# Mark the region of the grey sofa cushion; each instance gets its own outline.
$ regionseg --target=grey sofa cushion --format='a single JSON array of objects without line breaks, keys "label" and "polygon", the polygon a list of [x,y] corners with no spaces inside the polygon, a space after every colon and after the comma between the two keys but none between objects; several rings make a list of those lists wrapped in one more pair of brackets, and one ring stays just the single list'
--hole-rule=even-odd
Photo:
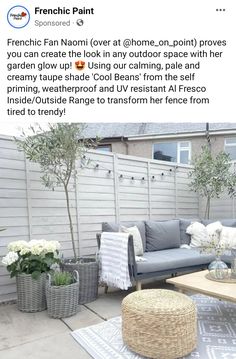
[{"label": "grey sofa cushion", "polygon": [[188,244],[189,246],[191,239],[191,235],[187,234],[186,231],[187,228],[192,222],[199,221],[198,219],[179,219],[180,233],[180,243],[183,244]]},{"label": "grey sofa cushion", "polygon": [[236,227],[236,219],[217,219],[213,220],[207,219],[203,219],[202,218],[201,223],[205,225],[205,226],[211,223],[218,221],[220,221],[223,226],[230,227]]},{"label": "grey sofa cushion", "polygon": [[114,222],[103,222],[102,225],[102,232],[118,232],[119,230],[119,224]]},{"label": "grey sofa cushion", "polygon": [[119,232],[120,228],[121,225],[126,227],[130,227],[137,226],[137,229],[138,227],[142,239],[144,251],[146,247],[146,238],[145,225],[144,221],[130,221],[128,222],[122,222],[118,223],[112,222],[103,222],[102,225],[102,232]]},{"label": "grey sofa cushion", "polygon": [[194,249],[189,249],[175,248],[173,249],[168,249],[159,251],[151,252],[145,252],[143,257],[148,260],[144,262],[137,262],[137,273],[149,273],[159,271],[171,270],[177,269],[183,267],[191,267],[191,266],[208,264],[214,260],[215,256],[207,254],[200,254],[200,252]]},{"label": "grey sofa cushion", "polygon": [[146,231],[146,251],[150,252],[151,251],[156,251],[171,248],[175,248],[180,246],[180,237],[179,220],[169,220],[164,222],[156,221],[145,221]]}]

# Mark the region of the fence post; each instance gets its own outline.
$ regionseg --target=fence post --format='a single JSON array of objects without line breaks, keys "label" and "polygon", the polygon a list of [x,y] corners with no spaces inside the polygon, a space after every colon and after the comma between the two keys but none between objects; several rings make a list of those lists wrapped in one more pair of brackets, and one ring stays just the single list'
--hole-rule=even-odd
[{"label": "fence post", "polygon": [[28,217],[29,239],[30,241],[32,238],[32,211],[31,194],[31,188],[29,175],[30,173],[29,161],[27,159],[25,154],[24,153],[25,167],[26,185],[27,206]]},{"label": "fence post", "polygon": [[115,206],[115,210],[116,222],[119,223],[120,219],[120,212],[119,195],[119,189],[118,166],[118,157],[115,153],[113,156],[113,164],[114,182],[114,188]]},{"label": "fence post", "polygon": [[175,218],[179,217],[178,216],[178,192],[177,183],[178,185],[177,180],[177,166],[175,166],[174,169],[174,179],[175,195]]},{"label": "fence post", "polygon": [[[78,195],[79,197],[78,185],[77,181],[78,181],[77,175],[75,173],[74,180],[75,198],[76,210],[76,214],[77,232],[78,250],[78,257],[80,257],[81,253],[81,241],[80,230],[80,219],[79,206],[79,202]],[[76,168],[79,164],[77,160],[76,166]]]},{"label": "fence post", "polygon": [[[235,198],[233,195],[232,200],[232,218],[235,218]],[[234,161],[233,166],[233,171],[235,174],[235,164],[236,164]]]},{"label": "fence post", "polygon": [[152,217],[152,211],[151,194],[151,180],[150,165],[150,161],[148,161],[147,172],[147,176],[148,182],[147,180],[148,186],[148,217],[150,221]]}]

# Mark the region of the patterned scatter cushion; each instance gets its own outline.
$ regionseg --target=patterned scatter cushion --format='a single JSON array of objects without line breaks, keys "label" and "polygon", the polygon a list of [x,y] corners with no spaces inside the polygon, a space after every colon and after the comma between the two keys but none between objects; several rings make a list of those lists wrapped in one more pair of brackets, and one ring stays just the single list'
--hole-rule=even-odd
[{"label": "patterned scatter cushion", "polygon": [[141,255],[142,257],[143,253],[143,244],[141,236],[138,228],[137,227],[137,226],[130,227],[128,228],[124,226],[121,226],[121,231],[127,233],[131,234],[133,236],[134,250],[136,256]]},{"label": "patterned scatter cushion", "polygon": [[216,242],[220,240],[220,234],[223,228],[222,224],[218,221],[217,221],[204,226],[202,223],[198,222],[193,222],[188,228],[187,226],[186,233],[187,233],[191,235],[191,239],[190,246],[193,247],[202,247],[207,246],[207,245],[210,241],[215,240]]},{"label": "patterned scatter cushion", "polygon": [[204,243],[208,242],[208,235],[206,227],[201,223],[199,222],[193,222],[187,227],[186,232],[187,234],[191,235],[191,239],[190,246],[193,247],[201,247],[205,244]]},{"label": "patterned scatter cushion", "polygon": [[220,237],[220,242],[225,248],[229,248],[236,247],[236,228],[223,226],[222,229]]}]

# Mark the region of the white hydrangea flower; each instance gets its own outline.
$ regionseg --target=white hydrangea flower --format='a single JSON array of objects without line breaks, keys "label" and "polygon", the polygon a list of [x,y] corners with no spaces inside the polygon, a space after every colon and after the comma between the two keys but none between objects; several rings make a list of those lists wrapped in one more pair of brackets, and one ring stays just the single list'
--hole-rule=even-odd
[{"label": "white hydrangea flower", "polygon": [[31,252],[31,250],[29,246],[25,247],[20,250],[20,255],[24,255],[27,254]]},{"label": "white hydrangea flower", "polygon": [[35,255],[42,255],[48,253],[55,253],[60,247],[60,243],[57,241],[47,241],[43,239],[38,239],[40,240],[31,240],[29,243],[31,253]]},{"label": "white hydrangea flower", "polygon": [[60,249],[60,243],[57,241],[48,241],[45,246],[45,249],[46,253],[53,253]]},{"label": "white hydrangea flower", "polygon": [[31,253],[34,255],[40,255],[44,253],[45,247],[39,240],[38,244],[36,240],[33,240],[29,242],[30,248]]},{"label": "white hydrangea flower", "polygon": [[10,265],[15,262],[19,259],[19,257],[17,253],[13,251],[10,251],[4,258],[3,256],[2,263],[7,266]]},{"label": "white hydrangea flower", "polygon": [[21,240],[23,241],[16,241],[9,243],[8,248],[9,251],[16,252],[23,250],[23,249],[28,247],[28,242]]}]

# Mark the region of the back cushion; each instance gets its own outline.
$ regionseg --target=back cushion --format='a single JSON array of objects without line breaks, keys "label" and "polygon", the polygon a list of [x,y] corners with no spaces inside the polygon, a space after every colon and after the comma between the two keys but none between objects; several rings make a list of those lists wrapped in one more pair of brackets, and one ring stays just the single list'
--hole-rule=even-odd
[{"label": "back cushion", "polygon": [[221,233],[220,242],[226,249],[234,247],[236,247],[236,228],[234,227],[223,226],[222,229]]},{"label": "back cushion", "polygon": [[185,244],[189,245],[191,240],[191,235],[187,233],[186,232],[187,227],[193,222],[199,221],[196,219],[179,219],[180,233],[180,242],[181,244]]},{"label": "back cushion", "polygon": [[165,249],[172,248],[176,248],[180,246],[180,239],[179,220],[170,220],[162,222],[148,221],[145,222],[146,230],[146,251],[150,252]]},{"label": "back cushion", "polygon": [[[222,225],[228,227],[236,227],[236,219],[217,219],[217,221],[221,222]],[[216,221],[216,220],[203,219],[202,221],[201,219],[201,223],[205,225],[205,226]]]},{"label": "back cushion", "polygon": [[136,226],[138,229],[140,233],[142,240],[144,250],[146,247],[146,240],[145,223],[142,221],[131,221],[127,222],[120,222],[119,224],[112,222],[103,222],[102,225],[102,232],[117,232],[121,231],[121,225],[122,225],[126,227],[131,227]]}]

